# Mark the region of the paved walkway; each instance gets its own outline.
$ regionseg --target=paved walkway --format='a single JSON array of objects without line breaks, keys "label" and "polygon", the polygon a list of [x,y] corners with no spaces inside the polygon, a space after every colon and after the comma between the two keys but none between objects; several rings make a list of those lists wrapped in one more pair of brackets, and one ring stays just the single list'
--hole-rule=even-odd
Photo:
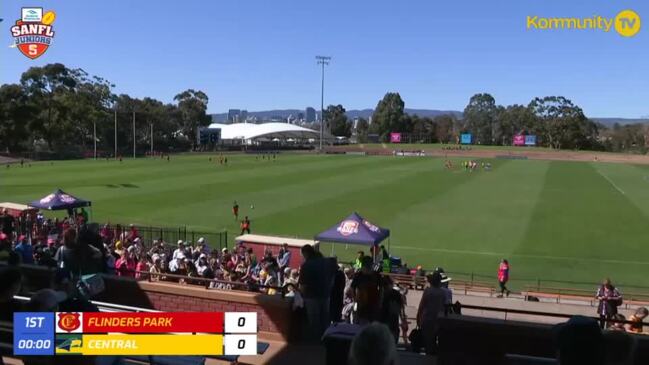
[{"label": "paved walkway", "polygon": [[[453,302],[458,301],[462,304],[487,307],[555,313],[574,315],[597,316],[595,303],[591,303],[583,301],[574,300],[563,303],[547,302],[533,302],[525,301],[521,295],[512,294],[509,298],[502,298],[490,297],[484,293],[467,293],[470,295],[459,295],[454,293]],[[494,318],[506,320],[514,320],[553,324],[557,323],[566,322],[564,318],[516,314],[479,310],[463,309],[462,314],[481,317]],[[416,318],[417,308],[421,299],[422,291],[418,290],[409,290],[407,298],[408,304],[406,309],[406,313],[409,318]],[[627,317],[633,313],[636,309],[621,309],[619,312]]]}]

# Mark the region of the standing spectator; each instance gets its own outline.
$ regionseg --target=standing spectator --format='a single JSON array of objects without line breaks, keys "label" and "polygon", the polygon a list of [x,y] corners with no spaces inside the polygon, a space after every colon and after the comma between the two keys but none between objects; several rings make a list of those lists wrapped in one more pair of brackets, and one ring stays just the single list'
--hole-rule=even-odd
[{"label": "standing spectator", "polygon": [[54,256],[54,260],[57,262],[57,266],[67,274],[72,277],[77,277],[82,275],[96,273],[100,272],[104,265],[102,261],[102,253],[94,247],[83,241],[78,241],[77,232],[73,229],[69,229],[63,232],[63,245],[57,251]]},{"label": "standing spectator", "polygon": [[278,256],[278,261],[279,269],[280,273],[283,273],[285,269],[289,267],[291,257],[291,253],[290,251],[287,243],[284,243],[283,247],[281,248],[279,253]]},{"label": "standing spectator", "polygon": [[362,251],[358,251],[357,253],[357,257],[354,263],[353,268],[358,271],[359,270],[361,269],[362,265],[362,261],[364,256],[364,252]]},{"label": "standing spectator", "polygon": [[330,297],[330,319],[332,323],[337,323],[342,321],[342,311],[343,307],[344,293],[346,281],[345,274],[343,273],[341,265],[337,265],[337,260],[335,257],[330,259],[332,263],[337,269],[334,274],[333,280],[333,284]]},{"label": "standing spectator", "polygon": [[250,221],[248,217],[249,216],[245,216],[244,220],[242,221],[240,226],[241,230],[241,233],[239,234],[243,235],[244,233],[244,232],[249,234],[251,233],[250,226]]},{"label": "standing spectator", "polygon": [[435,269],[435,272],[437,272],[440,274],[441,282],[441,287],[444,291],[446,295],[445,305],[446,305],[448,309],[451,304],[452,304],[453,300],[452,290],[449,288],[449,284],[452,279],[446,275],[443,268],[439,267]]},{"label": "standing spectator", "polygon": [[361,270],[355,274],[351,284],[351,288],[354,294],[354,300],[356,303],[356,316],[358,319],[358,323],[363,324],[378,320],[381,303],[382,302],[383,288],[382,280],[380,274],[372,270],[373,262],[372,257],[368,256],[363,256]]},{"label": "standing spectator", "polygon": [[14,249],[20,256],[23,264],[34,264],[33,248],[31,244],[30,240],[28,240],[26,236],[22,235],[18,238],[18,243]]},{"label": "standing spectator", "polygon": [[422,332],[425,345],[426,353],[430,355],[436,354],[437,350],[437,345],[438,319],[439,315],[444,313],[445,307],[446,294],[441,288],[441,276],[438,272],[434,272],[428,279],[431,287],[426,288],[422,295],[417,314],[417,324]]},{"label": "standing spectator", "polygon": [[381,312],[379,320],[388,327],[394,338],[394,342],[397,343],[399,338],[400,322],[405,328],[404,333],[407,333],[407,318],[405,312],[405,303],[403,297],[397,286],[396,288],[393,281],[390,276],[383,276],[383,291],[384,293],[381,308]]},{"label": "standing spectator", "polygon": [[606,278],[598,289],[595,297],[599,300],[598,310],[598,314],[600,318],[600,328],[606,328],[609,324],[607,321],[617,314],[617,307],[622,304],[622,296],[618,290],[613,285],[610,279]]},{"label": "standing spectator", "polygon": [[330,317],[329,315],[330,295],[332,285],[333,269],[330,264],[330,261],[326,260],[319,255],[311,245],[306,245],[301,248],[301,253],[305,260],[300,269],[299,284],[299,289],[303,296],[307,315],[307,338],[311,341],[315,342],[319,340],[329,323]]},{"label": "standing spectator", "polygon": [[13,216],[9,214],[8,210],[6,208],[3,210],[3,214],[4,215],[0,216],[0,223],[2,226],[2,234],[3,232],[7,236],[9,240],[13,240],[13,234],[15,227],[15,220]]},{"label": "standing spectator", "polygon": [[634,314],[629,317],[628,321],[633,322],[633,323],[628,325],[628,332],[639,333],[643,333],[643,325],[642,323],[647,316],[649,315],[649,311],[644,307],[639,307]]},{"label": "standing spectator", "polygon": [[510,292],[507,288],[506,285],[509,279],[509,275],[510,267],[507,259],[502,259],[502,260],[499,266],[498,273],[498,280],[500,288],[501,294],[497,297],[502,298],[504,293],[507,296],[509,296]]}]

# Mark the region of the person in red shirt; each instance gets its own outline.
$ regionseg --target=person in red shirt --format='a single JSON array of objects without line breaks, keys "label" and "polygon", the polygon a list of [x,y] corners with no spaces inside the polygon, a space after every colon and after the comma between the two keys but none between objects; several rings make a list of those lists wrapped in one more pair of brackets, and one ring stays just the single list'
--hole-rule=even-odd
[{"label": "person in red shirt", "polygon": [[250,222],[247,215],[241,223],[241,235],[245,234],[243,233],[245,232],[249,234],[251,233],[250,226]]},{"label": "person in red shirt", "polygon": [[506,259],[502,259],[498,271],[498,280],[501,292],[499,296],[500,297],[502,297],[504,293],[508,297],[510,293],[510,290],[507,289],[506,284],[508,282],[509,278],[509,269],[510,269],[508,261]]},{"label": "person in red shirt", "polygon": [[135,225],[131,224],[130,225],[130,231],[128,237],[131,240],[135,240],[135,238],[139,237],[139,233]]}]

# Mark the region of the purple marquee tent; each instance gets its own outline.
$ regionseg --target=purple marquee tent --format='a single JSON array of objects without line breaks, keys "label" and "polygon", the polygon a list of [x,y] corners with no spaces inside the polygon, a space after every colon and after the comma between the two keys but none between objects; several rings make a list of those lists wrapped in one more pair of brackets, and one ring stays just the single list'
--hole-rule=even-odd
[{"label": "purple marquee tent", "polygon": [[82,207],[87,207],[91,206],[91,202],[78,198],[66,193],[60,189],[58,189],[50,194],[38,200],[33,201],[29,205],[40,209],[51,210],[59,210],[72,209]]},{"label": "purple marquee tent", "polygon": [[379,227],[371,223],[359,215],[358,213],[354,212],[337,224],[323,232],[315,236],[315,240],[329,242],[366,245],[372,246],[377,244],[389,237],[390,233],[389,229]]}]

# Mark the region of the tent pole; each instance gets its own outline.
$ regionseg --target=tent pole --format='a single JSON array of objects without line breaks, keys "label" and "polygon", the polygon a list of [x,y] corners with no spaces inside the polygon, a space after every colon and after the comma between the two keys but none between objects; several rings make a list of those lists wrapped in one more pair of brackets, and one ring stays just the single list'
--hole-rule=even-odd
[{"label": "tent pole", "polygon": [[334,253],[334,249],[335,243],[332,243],[331,250],[331,255],[333,258]]}]

